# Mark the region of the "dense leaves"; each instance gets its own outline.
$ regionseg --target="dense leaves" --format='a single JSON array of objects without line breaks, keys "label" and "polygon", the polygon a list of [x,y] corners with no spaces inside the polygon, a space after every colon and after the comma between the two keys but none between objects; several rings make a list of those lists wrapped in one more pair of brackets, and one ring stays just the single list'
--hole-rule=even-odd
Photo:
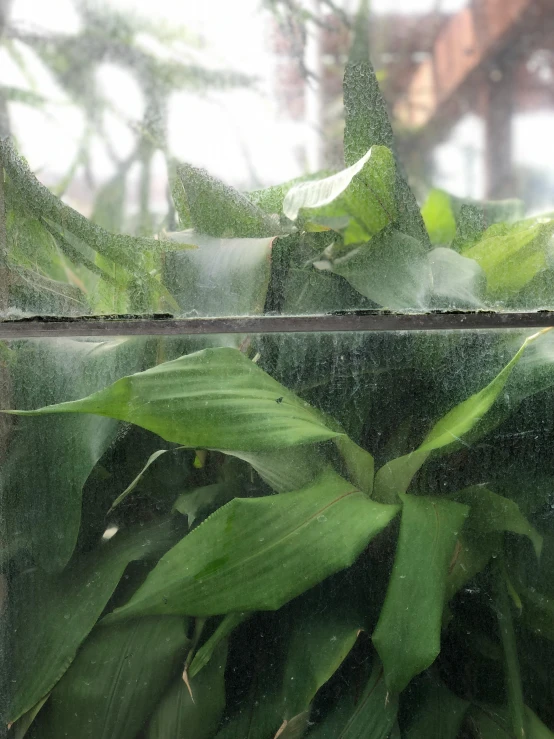
[{"label": "dense leaves", "polygon": [[[143,339],[15,341],[0,347],[0,396],[6,413],[0,431],[2,503],[0,596],[9,604],[0,614],[7,668],[0,689],[0,710],[12,738],[202,739],[552,739],[554,652],[553,345],[552,332],[403,334],[188,336]],[[343,170],[313,174],[267,189],[244,194],[188,163],[168,162],[176,219],[158,239],[122,235],[125,167],[103,188],[90,222],[38,183],[9,141],[0,142],[0,185],[5,207],[6,242],[0,257],[0,276],[7,277],[7,308],[59,313],[171,310],[177,317],[346,312],[358,309],[419,312],[551,305],[552,218],[524,219],[518,202],[475,203],[432,189],[421,211],[403,170],[368,49],[366,3],[362,5],[344,81],[345,123]],[[161,64],[151,79],[174,90],[182,70]]]}]

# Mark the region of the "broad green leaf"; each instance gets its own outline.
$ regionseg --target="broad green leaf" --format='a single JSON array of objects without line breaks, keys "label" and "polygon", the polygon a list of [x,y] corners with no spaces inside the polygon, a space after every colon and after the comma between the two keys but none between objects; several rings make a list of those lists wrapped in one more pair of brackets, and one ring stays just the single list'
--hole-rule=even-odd
[{"label": "broad green leaf", "polygon": [[107,416],[131,422],[157,434],[163,438],[191,448],[219,449],[230,453],[237,448],[241,451],[266,451],[335,438],[340,433],[329,429],[316,411],[273,379],[239,351],[227,348],[203,350],[157,366],[151,369],[122,379],[107,388],[79,401],[72,401],[32,411],[16,411],[20,415],[42,415],[52,413],[83,413]]},{"label": "broad green leaf", "polygon": [[45,578],[37,571],[21,576],[12,585],[12,616],[18,627],[13,636],[14,664],[10,681],[11,695],[8,716],[9,721],[15,721],[48,694],[72,662],[81,643],[92,629],[113,593],[130,561],[159,556],[176,540],[170,522],[166,521],[119,534],[69,566],[61,576]]},{"label": "broad green leaf", "polygon": [[[40,565],[48,571],[57,571],[63,568],[71,556],[77,540],[81,516],[82,489],[93,468],[116,435],[117,423],[111,419],[96,417],[75,417],[20,419],[9,456],[0,473],[4,489],[8,533],[21,539]],[[126,374],[140,368],[143,358],[141,347],[134,338],[108,341],[87,341],[71,339],[50,339],[45,342],[28,340],[16,349],[17,362],[12,369],[13,402],[23,407],[40,405],[90,393]]]},{"label": "broad green leaf", "polygon": [[39,717],[40,735],[46,739],[58,739],[62,737],[77,737],[86,739],[134,739],[149,717],[183,663],[189,641],[187,637],[185,619],[174,616],[137,619],[127,624],[119,624],[108,628],[99,626],[91,633],[68,670],[53,690],[48,704]]},{"label": "broad green leaf", "polygon": [[[50,692],[45,697],[40,700],[36,705],[22,716],[18,720],[13,727],[13,734],[10,734],[11,739],[24,739],[24,738],[41,710],[50,697]],[[9,725],[8,728],[12,728]]]},{"label": "broad green leaf", "polygon": [[[370,60],[369,38],[368,29],[370,25],[367,8],[362,8],[356,23],[353,45],[345,71],[343,87],[345,118],[344,149],[345,153],[345,162],[348,167],[361,158],[372,146],[379,145],[394,151],[394,136],[388,115],[385,101],[379,88],[379,84]],[[397,163],[394,193],[396,218],[395,225],[398,230],[412,237],[422,245],[428,248],[429,241],[423,220],[415,197]]]},{"label": "broad green leaf", "polygon": [[128,603],[106,617],[109,622],[132,616],[169,613],[203,616],[217,615],[231,612],[276,609],[330,575],[351,565],[374,536],[386,527],[398,511],[398,507],[374,503],[336,474],[327,474],[311,486],[301,491],[254,499],[236,498],[218,510],[165,555]]},{"label": "broad green leaf", "polygon": [[269,215],[249,200],[248,197],[211,176],[205,171],[187,164],[178,164],[176,168],[177,174],[182,182],[192,225],[197,232],[215,237],[226,239],[237,238],[259,238],[276,236],[285,232],[277,217]]},{"label": "broad green leaf", "polygon": [[393,221],[395,216],[394,188],[395,174],[395,166],[392,154],[386,147],[376,146],[367,151],[361,159],[346,169],[320,180],[315,180],[299,183],[289,190],[284,200],[283,210],[288,219],[295,220],[301,210],[308,222],[339,230],[345,230],[345,244],[365,241]]},{"label": "broad green leaf", "polygon": [[439,679],[431,677],[420,700],[421,707],[404,735],[405,739],[457,739],[463,721],[470,703],[452,693]]},{"label": "broad green leaf", "polygon": [[543,539],[539,533],[529,522],[521,512],[517,503],[505,497],[496,494],[488,489],[483,485],[479,485],[462,490],[449,496],[451,499],[470,507],[470,512],[465,528],[478,535],[486,536],[496,532],[500,533],[506,531],[528,537],[533,545],[537,558],[541,555]]},{"label": "broad green leaf", "polygon": [[292,604],[291,620],[292,626],[286,648],[285,667],[283,678],[283,718],[290,719],[308,709],[317,692],[335,673],[348,655],[365,625],[365,621],[355,600],[352,589],[347,588],[336,593],[330,592],[327,596],[327,607],[323,609],[317,605],[322,596],[318,593],[311,597],[311,592],[297,602]]},{"label": "broad green leaf", "polygon": [[457,540],[469,510],[467,506],[438,498],[402,495],[403,506],[398,544],[392,573],[383,607],[372,639],[383,663],[387,686],[394,693],[400,693],[413,677],[430,666],[439,653],[442,616],[448,572]]},{"label": "broad green leaf", "polygon": [[491,298],[497,301],[506,301],[516,294],[540,272],[548,267],[548,252],[554,232],[554,220],[537,218],[523,221],[512,225],[499,224],[491,226],[476,243],[463,251],[463,255],[474,260],[481,266],[487,277],[488,293]]},{"label": "broad green leaf", "polygon": [[398,710],[398,696],[389,693],[385,683],[382,665],[377,661],[361,696],[354,702],[351,695],[346,693],[335,709],[322,724],[317,727],[308,735],[314,739],[388,739],[394,727]]},{"label": "broad green leaf", "polygon": [[166,238],[177,243],[192,245],[198,248],[167,254],[164,263],[164,281],[179,305],[183,316],[235,316],[259,314],[263,312],[271,272],[271,249],[274,238],[219,238],[203,235],[195,230],[165,234]]},{"label": "broad green leaf", "polygon": [[439,247],[432,250],[428,255],[431,271],[431,288],[428,298],[428,307],[434,310],[474,310],[484,307],[487,282],[485,274],[477,262],[471,259],[462,256],[452,249]]},{"label": "broad green leaf", "polygon": [[242,623],[252,615],[248,612],[233,612],[224,616],[217,628],[207,641],[200,648],[195,655],[190,665],[189,676],[191,680],[212,660],[214,653],[222,642]]},{"label": "broad green leaf", "polygon": [[226,645],[220,643],[219,647],[207,667],[195,678],[189,675],[190,692],[181,675],[175,679],[155,710],[146,732],[146,739],[213,739],[225,708],[225,685],[224,676],[227,653]]},{"label": "broad green leaf", "polygon": [[[471,707],[469,714],[469,723],[477,729],[480,739],[513,739],[513,734],[510,725],[508,713],[504,707],[483,705]],[[525,707],[526,730],[525,739],[553,739],[554,735],[527,705]]]},{"label": "broad green leaf", "polygon": [[463,443],[463,436],[473,429],[489,411],[503,389],[513,369],[520,359],[526,347],[546,331],[541,331],[527,338],[512,359],[487,386],[455,407],[434,425],[418,449],[410,454],[394,459],[382,467],[376,474],[374,493],[376,499],[387,501],[395,500],[395,496],[407,490],[413,477],[426,460],[430,452],[458,443]]},{"label": "broad green leaf", "polygon": [[450,244],[456,234],[456,221],[452,210],[450,196],[444,191],[437,189],[433,189],[429,193],[421,211],[424,222],[432,244],[437,245],[443,245]]},{"label": "broad green leaf", "polygon": [[367,243],[358,247],[345,256],[333,261],[328,268],[345,278],[357,291],[379,305],[392,310],[424,310],[428,292],[431,286],[431,269],[427,256],[427,250],[414,238],[399,231],[395,227],[386,229],[375,236]]}]

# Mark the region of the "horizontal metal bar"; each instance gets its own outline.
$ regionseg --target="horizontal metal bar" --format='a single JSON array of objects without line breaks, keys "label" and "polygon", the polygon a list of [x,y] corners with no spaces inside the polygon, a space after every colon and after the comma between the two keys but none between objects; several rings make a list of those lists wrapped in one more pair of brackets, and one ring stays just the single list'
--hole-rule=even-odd
[{"label": "horizontal metal bar", "polygon": [[404,331],[432,331],[486,329],[528,329],[554,326],[554,310],[528,313],[465,312],[416,314],[368,313],[360,312],[342,315],[332,314],[316,316],[275,316],[173,319],[165,316],[155,317],[128,317],[36,318],[0,321],[0,339],[11,339],[39,337],[111,336],[213,334],[329,332]]}]

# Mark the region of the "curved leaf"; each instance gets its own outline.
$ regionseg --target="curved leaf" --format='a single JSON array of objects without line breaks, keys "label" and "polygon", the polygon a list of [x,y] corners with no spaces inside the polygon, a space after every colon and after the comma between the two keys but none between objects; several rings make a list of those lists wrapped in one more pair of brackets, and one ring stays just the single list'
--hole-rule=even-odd
[{"label": "curved leaf", "polygon": [[440,650],[440,634],[448,571],[455,545],[469,509],[465,505],[437,498],[402,495],[403,506],[398,545],[392,573],[383,607],[372,639],[383,663],[387,686],[394,693],[400,693],[413,677],[431,665]]},{"label": "curved leaf", "polygon": [[386,527],[398,511],[398,507],[374,503],[337,475],[327,474],[311,486],[301,491],[262,498],[248,499],[236,498],[218,510],[165,555],[128,603],[105,618],[110,622],[137,615],[170,613],[199,616],[209,616],[241,611],[274,610],[330,575],[352,564],[374,536]]}]

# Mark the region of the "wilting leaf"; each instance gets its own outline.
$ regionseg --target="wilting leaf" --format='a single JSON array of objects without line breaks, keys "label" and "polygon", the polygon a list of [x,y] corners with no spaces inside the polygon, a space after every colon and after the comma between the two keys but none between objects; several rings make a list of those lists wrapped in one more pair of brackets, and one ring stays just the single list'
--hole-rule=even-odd
[{"label": "wilting leaf", "polygon": [[213,739],[225,707],[225,684],[224,677],[227,654],[227,646],[221,643],[206,668],[194,679],[189,673],[190,691],[180,675],[175,679],[155,710],[146,733],[146,739]]},{"label": "wilting leaf", "polygon": [[183,663],[189,641],[187,637],[185,619],[174,616],[137,619],[127,624],[119,624],[108,628],[100,626],[95,629],[83,645],[74,661],[52,692],[49,703],[39,717],[40,736],[46,739],[58,739],[62,737],[79,737],[83,739],[134,739],[148,718]]},{"label": "wilting leaf", "polygon": [[436,498],[402,495],[403,506],[398,545],[392,573],[383,607],[373,637],[373,641],[383,662],[387,686],[394,693],[400,693],[413,677],[431,665],[439,653],[442,615],[448,571],[457,539],[469,510],[467,506]]},{"label": "wilting leaf", "polygon": [[32,411],[16,411],[21,415],[42,415],[52,413],[87,413],[107,416],[132,422],[157,434],[163,438],[193,448],[212,448],[230,451],[238,448],[242,451],[265,451],[333,438],[340,434],[328,428],[315,410],[273,379],[239,351],[225,348],[203,350],[157,366],[151,369],[122,379],[107,388],[79,401],[68,402]]},{"label": "wilting leaf", "polygon": [[12,635],[14,654],[14,665],[10,680],[11,696],[7,719],[13,722],[29,710],[48,693],[68,668],[74,658],[78,648],[95,624],[120,580],[126,567],[131,561],[160,555],[175,541],[175,535],[168,521],[120,534],[68,567],[62,575],[49,579],[37,571],[22,576],[13,583],[12,613],[17,628]]},{"label": "wilting leaf", "polygon": [[304,490],[270,497],[251,499],[236,498],[218,510],[165,555],[130,601],[107,617],[109,622],[136,615],[169,613],[204,616],[240,611],[274,610],[335,572],[350,565],[375,535],[385,528],[398,511],[398,507],[374,503],[337,475],[328,474]]}]

